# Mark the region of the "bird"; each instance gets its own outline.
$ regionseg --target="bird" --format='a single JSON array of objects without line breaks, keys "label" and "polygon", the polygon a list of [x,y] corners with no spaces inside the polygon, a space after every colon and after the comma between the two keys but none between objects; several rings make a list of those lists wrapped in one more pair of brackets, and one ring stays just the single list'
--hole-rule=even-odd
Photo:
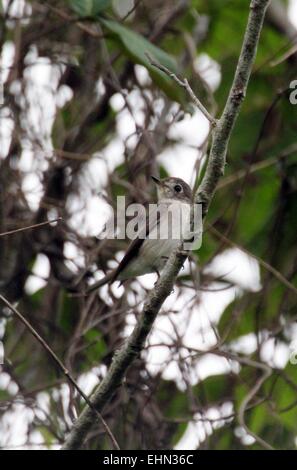
[{"label": "bird", "polygon": [[[190,219],[190,212],[193,201],[193,194],[191,188],[183,179],[176,177],[168,177],[161,179],[153,175],[152,178],[157,187],[158,202],[145,221],[139,231],[137,237],[132,240],[118,266],[106,274],[103,278],[89,286],[86,291],[86,295],[106,284],[111,284],[117,280],[121,283],[127,280],[149,273],[155,273],[159,276],[160,272],[163,268],[172,251],[176,249],[184,238],[187,236]],[[168,216],[172,214],[171,225],[170,225]]]}]

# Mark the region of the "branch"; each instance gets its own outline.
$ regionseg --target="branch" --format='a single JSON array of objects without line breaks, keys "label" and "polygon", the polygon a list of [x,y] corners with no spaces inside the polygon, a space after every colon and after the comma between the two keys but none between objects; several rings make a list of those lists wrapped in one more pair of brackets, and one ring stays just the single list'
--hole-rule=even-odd
[{"label": "branch", "polygon": [[269,272],[281,283],[287,288],[293,292],[297,296],[297,288],[279,271],[267,262],[261,258],[251,252],[242,246],[234,242],[224,235],[212,226],[208,225],[207,226],[211,233],[213,233],[217,238],[230,246],[234,247],[240,250],[244,253],[253,258],[262,266]]},{"label": "branch", "polygon": [[11,230],[6,232],[0,233],[0,237],[1,237],[17,233],[25,231],[31,229],[39,228],[40,227],[51,224],[51,223],[58,222],[62,220],[62,217],[59,217],[59,218],[48,221],[43,222],[35,224],[29,226]]},{"label": "branch", "polygon": [[238,420],[239,424],[243,427],[246,432],[254,438],[256,442],[257,442],[263,447],[268,450],[274,450],[274,448],[262,438],[251,430],[246,423],[245,418],[245,414],[251,401],[256,395],[265,381],[271,376],[272,370],[269,366],[260,362],[249,360],[251,367],[257,367],[263,370],[263,374],[259,377],[255,384],[252,388],[246,395],[240,404],[238,412]]},{"label": "branch", "polygon": [[201,203],[203,208],[203,215],[207,213],[210,202],[215,192],[218,181],[223,174],[226,160],[226,155],[229,141],[232,131],[240,110],[241,104],[246,94],[247,87],[257,50],[260,34],[264,20],[265,12],[270,0],[252,0],[250,4],[250,12],[240,55],[231,89],[222,115],[214,129],[209,159],[204,177],[198,190],[195,199],[195,203]]},{"label": "branch", "polygon": [[[136,358],[140,355],[147,337],[150,332],[156,317],[164,301],[172,291],[175,280],[186,258],[186,256],[179,250],[171,254],[155,288],[150,292],[147,300],[144,305],[142,313],[132,333],[120,349],[114,353],[112,363],[106,375],[93,394],[90,399],[93,406],[100,412],[121,384],[128,368]],[[92,426],[94,421],[94,410],[87,406],[83,411],[74,425],[63,446],[62,449],[67,450],[77,449],[81,447],[88,432]]]},{"label": "branch", "polygon": [[159,63],[154,59],[151,56],[147,51],[146,55],[151,65],[157,68],[163,72],[175,81],[178,85],[186,90],[194,104],[202,113],[210,123],[212,127],[216,127],[217,121],[207,110],[197,97],[189,84],[188,80],[185,77],[182,81],[178,76],[163,65]]},{"label": "branch", "polygon": [[[289,157],[293,155],[297,152],[297,144],[295,143],[290,145],[283,150],[281,152],[274,156],[263,159],[258,162],[251,164],[249,170],[249,174],[252,174],[275,164],[278,164],[281,160],[285,160],[288,156]],[[228,185],[238,181],[241,179],[245,178],[247,171],[246,169],[242,169],[222,179],[217,186],[217,190],[221,189]]]},{"label": "branch", "polygon": [[115,449],[120,450],[119,446],[107,424],[104,419],[98,411],[93,406],[89,399],[85,394],[67,369],[58,357],[43,338],[39,334],[32,326],[28,321],[7,299],[0,294],[0,299],[17,317],[25,326],[38,341],[41,345],[47,352],[63,373],[79,394],[85,401],[93,410],[95,418],[99,418],[112,442]]},{"label": "branch", "polygon": [[[273,371],[272,367],[261,362],[245,357],[239,355],[231,351],[218,349],[218,345],[216,345],[208,351],[202,351],[191,348],[192,351],[195,351],[197,356],[207,353],[215,354],[251,367],[257,368],[263,371],[263,374],[258,379],[252,388],[245,396],[240,404],[237,414],[239,424],[243,427],[246,432],[250,435],[263,447],[268,450],[275,450],[272,446],[259,436],[249,429],[245,421],[245,412],[258,405],[264,400],[262,399],[252,404],[250,403],[260,389],[262,385],[271,375]],[[227,417],[222,418],[227,419],[235,417],[235,413]]]},{"label": "branch", "polygon": [[[80,448],[93,424],[95,416],[93,408],[101,411],[121,384],[128,368],[134,360],[141,352],[147,337],[150,332],[156,317],[163,303],[171,292],[176,278],[186,258],[180,247],[177,251],[172,253],[155,287],[150,293],[144,307],[141,315],[131,335],[122,346],[114,355],[112,363],[105,377],[96,389],[90,399],[93,407],[86,407],[77,420],[65,441],[63,448],[68,450]],[[215,191],[218,180],[223,173],[226,153],[230,136],[239,111],[241,102],[244,98],[254,60],[266,10],[269,0],[252,0],[250,6],[250,13],[242,47],[234,79],[227,102],[222,115],[214,129],[211,151],[204,178],[195,196],[195,201],[203,204],[203,214],[205,215]]]}]

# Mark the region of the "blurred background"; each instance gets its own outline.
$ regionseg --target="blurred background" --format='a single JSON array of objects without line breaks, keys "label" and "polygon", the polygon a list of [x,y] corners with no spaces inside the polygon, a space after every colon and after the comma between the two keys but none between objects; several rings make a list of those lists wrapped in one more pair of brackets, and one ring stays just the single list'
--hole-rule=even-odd
[{"label": "blurred background", "polygon": [[[145,52],[187,80],[211,114],[219,116],[223,108],[236,67],[249,10],[249,0],[77,0],[44,2],[17,0],[1,0],[0,5],[0,76],[2,88],[0,121],[0,291],[30,321],[89,395],[105,374],[113,353],[132,331],[148,291],[154,286],[156,275],[145,275],[125,285],[104,286],[92,297],[74,297],[73,290],[87,287],[120,261],[128,242],[124,240],[100,240],[99,235],[111,214],[118,195],[126,195],[127,201],[147,204],[157,197],[149,175],[179,176],[196,189],[203,174],[209,146],[209,124],[203,115],[190,103],[184,91],[160,71],[150,66]],[[206,219],[202,247],[191,256],[160,313],[141,357],[131,367],[124,383],[102,413],[122,449],[260,449],[264,448],[295,449],[297,444],[297,283],[297,136],[297,105],[290,102],[291,82],[297,79],[297,1],[272,0],[267,15],[249,88],[229,146],[226,169]],[[42,348],[5,305],[0,305],[0,338],[4,347],[4,362],[0,369],[0,447],[6,449],[59,448],[84,403]],[[109,449],[111,443],[98,422],[84,444],[86,449]],[[8,235],[4,232],[59,218],[60,222]]]}]

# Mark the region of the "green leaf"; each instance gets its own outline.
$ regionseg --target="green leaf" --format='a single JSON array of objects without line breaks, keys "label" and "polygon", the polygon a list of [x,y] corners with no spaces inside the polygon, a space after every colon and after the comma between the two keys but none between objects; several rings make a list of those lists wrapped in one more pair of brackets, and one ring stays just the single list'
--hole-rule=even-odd
[{"label": "green leaf", "polygon": [[[241,244],[251,249],[253,253],[261,255],[260,242],[259,234],[263,231],[266,235],[268,225],[275,209],[275,202],[279,189],[279,178],[275,167],[270,167],[254,176],[254,182],[249,185],[246,189],[245,196],[241,202],[237,220],[237,239],[239,239]],[[254,237],[258,237],[256,243]]]},{"label": "green leaf", "polygon": [[277,416],[280,420],[281,423],[296,434],[297,430],[297,404],[296,400],[297,378],[297,369],[296,365],[288,363],[288,364],[284,370],[287,380],[283,377],[279,377],[277,381],[272,390],[272,399],[274,400],[277,412]]},{"label": "green leaf", "polygon": [[78,303],[77,298],[69,296],[67,292],[63,291],[60,294],[57,319],[58,319],[58,324],[60,328],[67,332],[71,331],[75,324],[76,320],[72,312],[76,312],[78,308]]},{"label": "green leaf", "polygon": [[126,52],[130,59],[134,62],[142,65],[146,67],[155,83],[172,99],[183,104],[185,103],[185,96],[177,85],[164,73],[151,65],[145,53],[147,53],[158,62],[166,67],[172,72],[177,73],[177,65],[175,59],[170,55],[150,42],[142,36],[128,28],[127,28],[112,20],[100,19],[101,22],[105,27],[120,44]]},{"label": "green leaf", "polygon": [[195,391],[195,395],[200,398],[199,399],[203,405],[207,406],[211,403],[217,403],[229,398],[230,392],[230,387],[231,383],[228,376],[222,374],[218,375],[211,376],[207,378],[194,387]]},{"label": "green leaf", "polygon": [[44,440],[44,444],[47,446],[49,446],[53,443],[54,439],[54,437],[47,427],[43,426],[38,426],[37,429],[42,435]]},{"label": "green leaf", "polygon": [[172,381],[163,380],[160,385],[157,392],[158,401],[160,402],[164,415],[168,418],[173,418],[182,417],[189,414],[188,405],[188,401],[187,396],[185,393],[178,390],[175,383]]},{"label": "green leaf", "polygon": [[220,319],[218,326],[219,333],[222,337],[228,332],[227,338],[229,342],[254,331],[255,327],[255,318],[254,314],[257,303],[258,297],[255,293],[252,298],[250,293],[246,293],[241,299],[236,299],[227,306]]},{"label": "green leaf", "polygon": [[[256,325],[259,330],[267,328],[273,328],[284,293],[284,287],[281,285],[276,283],[275,287],[270,289],[270,295],[263,301],[261,292],[246,292],[241,298],[237,298],[226,307],[219,321],[218,328],[220,335],[223,336],[228,332],[227,340],[232,341],[255,331]],[[262,299],[261,310],[261,314],[260,318],[257,318],[257,313],[261,299]]]},{"label": "green leaf", "polygon": [[234,443],[235,438],[232,427],[227,428],[225,425],[224,427],[219,429],[215,429],[212,435],[209,436],[207,441],[208,445],[207,449],[216,450],[232,450],[236,444],[236,450],[238,450],[238,443]]},{"label": "green leaf", "polygon": [[185,432],[187,428],[188,424],[187,422],[182,422],[184,423],[179,423],[176,427],[176,429],[172,437],[172,443],[174,447],[180,440]]},{"label": "green leaf", "polygon": [[73,10],[77,14],[82,17],[92,17],[97,15],[109,7],[110,3],[110,0],[70,0],[70,5]]},{"label": "green leaf", "polygon": [[[89,362],[92,364],[94,363],[98,363],[101,359],[106,353],[107,348],[105,343],[100,332],[95,329],[90,329],[84,336],[86,340],[88,345],[86,348],[85,352]],[[86,364],[86,367],[88,367],[88,364]]]}]

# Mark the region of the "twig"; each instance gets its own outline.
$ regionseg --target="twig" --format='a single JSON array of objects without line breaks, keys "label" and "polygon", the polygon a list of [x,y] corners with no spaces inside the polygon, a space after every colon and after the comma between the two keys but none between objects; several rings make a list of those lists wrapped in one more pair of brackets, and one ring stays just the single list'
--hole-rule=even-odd
[{"label": "twig", "polygon": [[[250,6],[250,13],[243,43],[233,83],[222,116],[214,129],[211,153],[208,162],[205,175],[195,197],[196,202],[203,204],[203,215],[205,216],[214,193],[219,179],[223,172],[228,144],[236,119],[239,113],[241,103],[244,97],[254,61],[265,14],[269,0],[252,0]],[[142,313],[131,335],[127,339],[119,351],[114,354],[112,363],[106,375],[93,394],[90,400],[97,410],[101,411],[113,395],[125,376],[127,369],[142,350],[146,339],[151,330],[155,319],[163,303],[172,291],[175,280],[186,258],[181,246],[171,254],[157,283],[145,302]],[[79,449],[94,421],[94,410],[90,407],[86,407],[78,418],[65,441],[63,449]],[[173,74],[172,78],[183,83],[183,87],[186,88],[186,84]]]},{"label": "twig", "polygon": [[[128,368],[134,360],[142,351],[146,338],[150,332],[155,319],[164,301],[172,291],[174,281],[184,262],[185,257],[181,252],[177,251],[176,253],[172,253],[154,289],[150,292],[147,300],[144,305],[142,313],[132,333],[120,349],[114,353],[112,363],[106,375],[93,394],[90,399],[91,403],[95,406],[97,410],[101,411],[120,385]],[[68,435],[62,448],[68,450],[80,448],[86,436],[94,421],[94,412],[92,408],[86,407],[82,412]]]},{"label": "twig", "polygon": [[83,24],[81,20],[79,22],[79,18],[74,18],[62,10],[54,6],[47,4],[47,8],[56,14],[63,19],[68,21],[71,22],[75,22],[78,28],[95,38],[102,38],[102,35],[96,31],[95,31],[84,24]]},{"label": "twig", "polygon": [[56,149],[51,153],[56,155],[57,157],[67,159],[81,161],[85,161],[87,162],[92,160],[97,159],[103,160],[103,157],[99,155],[89,154],[85,153],[81,153],[66,151],[62,149]]},{"label": "twig", "polygon": [[234,242],[221,233],[212,226],[207,223],[207,228],[218,238],[223,241],[230,246],[237,248],[249,256],[253,258],[258,261],[258,263],[262,266],[268,271],[280,282],[297,295],[297,288],[276,269],[268,263],[256,255],[251,252],[240,245]]},{"label": "twig", "polygon": [[143,0],[136,0],[134,3],[133,7],[126,13],[124,17],[121,18],[121,22],[125,22],[128,17],[133,13],[135,12],[135,11],[138,7],[142,1]]},{"label": "twig", "polygon": [[274,67],[280,64],[289,58],[294,54],[297,52],[297,44],[295,44],[291,47],[290,47],[288,51],[287,51],[279,58],[271,61],[269,65],[272,67]]},{"label": "twig", "polygon": [[32,326],[24,316],[4,297],[0,293],[0,299],[17,317],[25,326],[38,341],[51,357],[58,366],[69,381],[74,387],[87,404],[92,410],[95,416],[97,416],[102,423],[115,449],[120,450],[120,448],[117,442],[105,420],[79,386],[75,380],[67,369],[55,353],[46,342]]},{"label": "twig", "polygon": [[178,85],[186,90],[196,107],[200,110],[210,123],[213,128],[217,125],[217,121],[207,110],[195,94],[188,82],[186,78],[182,80],[178,76],[163,65],[159,63],[154,59],[151,56],[148,52],[145,53],[151,65],[157,68],[163,72],[175,81]]},{"label": "twig", "polygon": [[272,446],[259,436],[249,429],[245,421],[245,412],[251,408],[250,403],[257,393],[262,385],[266,380],[272,373],[272,368],[264,363],[245,357],[240,356],[229,351],[219,351],[214,350],[213,353],[219,355],[223,356],[227,358],[238,362],[245,365],[263,370],[263,374],[259,378],[256,383],[243,399],[239,407],[237,415],[239,424],[243,427],[246,432],[250,435],[263,447],[268,450],[275,450]]},{"label": "twig", "polygon": [[0,237],[1,237],[25,231],[31,229],[39,228],[40,227],[51,224],[51,223],[58,222],[62,220],[62,217],[59,217],[59,218],[48,221],[43,222],[24,227],[1,233],[0,232]]},{"label": "twig", "polygon": [[[251,165],[249,171],[250,175],[261,170],[278,163],[281,159],[285,159],[290,156],[297,152],[297,144],[292,144],[275,156],[270,157],[262,160]],[[244,178],[246,174],[246,170],[240,170],[220,180],[217,186],[217,190],[222,188],[239,180]]]},{"label": "twig", "polygon": [[[253,388],[249,391],[242,401],[239,407],[237,415],[239,424],[244,428],[246,432],[250,435],[262,446],[266,449],[271,450],[275,449],[268,443],[259,436],[249,429],[245,421],[245,417],[244,416],[246,411],[250,409],[257,405],[249,404],[255,396],[258,391],[267,378],[273,373],[273,368],[261,362],[245,357],[241,356],[230,351],[221,350],[216,346],[207,351],[203,351],[193,348],[189,348],[197,353],[195,355],[207,354],[210,353],[216,355],[224,357],[227,359],[233,360],[245,365],[263,370],[263,374],[257,381]],[[229,417],[235,417],[235,414],[234,414]],[[260,402],[263,402],[263,398]],[[225,417],[221,419],[227,419]],[[259,405],[259,402],[256,404]]]},{"label": "twig", "polygon": [[204,177],[198,190],[195,199],[195,203],[201,203],[203,208],[203,214],[205,215],[215,192],[219,179],[224,173],[228,144],[243,101],[245,96],[255,57],[266,10],[270,0],[251,0],[250,7],[250,12],[239,59],[231,88],[222,115],[213,131],[211,149]]},{"label": "twig", "polygon": [[239,423],[249,435],[250,435],[263,447],[268,450],[275,450],[272,446],[254,432],[250,430],[245,421],[245,412],[247,409],[250,402],[254,397],[262,385],[267,379],[271,375],[272,371],[270,367],[262,363],[249,360],[254,364],[248,364],[263,370],[263,374],[259,377],[257,381],[250,391],[247,394],[242,401],[239,407],[238,414],[238,421]]}]

